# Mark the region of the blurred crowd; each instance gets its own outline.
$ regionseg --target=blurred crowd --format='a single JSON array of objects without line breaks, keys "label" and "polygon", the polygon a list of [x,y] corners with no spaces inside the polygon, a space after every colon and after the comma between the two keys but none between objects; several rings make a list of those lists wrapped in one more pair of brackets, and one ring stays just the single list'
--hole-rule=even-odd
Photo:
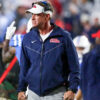
[{"label": "blurred crowd", "polygon": [[[96,33],[99,29],[100,31],[100,0],[49,0],[53,5],[54,9],[55,9],[52,21],[57,25],[70,32],[72,38],[77,50],[80,64],[81,66],[83,55],[89,52],[90,52],[91,49],[95,47],[96,43],[95,42],[95,38],[92,37],[92,34]],[[26,34],[27,23],[31,15],[25,13],[26,9],[30,8],[32,3],[32,2],[41,1],[39,0],[0,0],[0,78],[6,69],[13,58],[15,56],[16,52],[14,48],[15,48],[15,44],[11,50],[10,54],[14,55],[10,57],[8,57],[8,53],[6,57],[4,52],[3,54],[3,49],[5,41],[5,36],[7,29],[7,28],[11,23],[14,19],[15,21],[16,30],[15,34],[19,35],[18,37],[23,35]],[[19,68],[19,64],[17,61],[16,63],[1,85],[0,86],[0,97],[3,97],[8,98],[12,100],[17,100],[17,92],[16,92],[18,80]]]}]

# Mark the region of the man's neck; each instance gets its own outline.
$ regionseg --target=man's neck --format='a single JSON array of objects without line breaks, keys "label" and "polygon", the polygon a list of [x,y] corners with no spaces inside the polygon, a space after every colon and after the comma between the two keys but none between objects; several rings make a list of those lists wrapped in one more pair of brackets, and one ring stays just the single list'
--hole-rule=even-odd
[{"label": "man's neck", "polygon": [[39,29],[40,34],[44,35],[51,31],[53,28],[53,26],[49,24],[44,24],[46,25],[42,25],[44,26]]}]

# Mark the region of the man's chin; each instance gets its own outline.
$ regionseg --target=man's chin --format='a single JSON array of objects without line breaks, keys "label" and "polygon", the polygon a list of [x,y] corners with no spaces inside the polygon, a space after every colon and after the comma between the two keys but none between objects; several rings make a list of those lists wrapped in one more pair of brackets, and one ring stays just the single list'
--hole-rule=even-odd
[{"label": "man's chin", "polygon": [[33,28],[37,28],[37,26],[33,26]]}]

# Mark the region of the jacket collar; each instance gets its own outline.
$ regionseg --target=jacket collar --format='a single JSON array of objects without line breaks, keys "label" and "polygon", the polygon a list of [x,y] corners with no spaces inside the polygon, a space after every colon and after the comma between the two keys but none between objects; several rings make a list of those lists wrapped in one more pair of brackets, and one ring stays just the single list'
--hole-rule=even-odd
[{"label": "jacket collar", "polygon": [[61,32],[61,28],[55,25],[54,28],[49,37],[62,36]]},{"label": "jacket collar", "polygon": [[[51,33],[49,37],[49,38],[52,37],[58,36],[62,36],[61,32],[61,28],[56,25],[54,25],[53,31]],[[32,33],[36,38],[40,38],[40,37],[39,33],[38,28],[34,28],[32,29]]]}]

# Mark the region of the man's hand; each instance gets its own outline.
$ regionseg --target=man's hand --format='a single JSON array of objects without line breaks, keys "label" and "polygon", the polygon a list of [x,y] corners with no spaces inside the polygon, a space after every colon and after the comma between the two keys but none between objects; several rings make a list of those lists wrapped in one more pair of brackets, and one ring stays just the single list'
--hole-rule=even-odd
[{"label": "man's hand", "polygon": [[15,22],[14,20],[9,27],[7,27],[6,35],[6,39],[9,40],[10,40],[15,32],[16,28],[15,25],[14,27]]},{"label": "man's hand", "polygon": [[25,94],[25,92],[19,92],[18,95],[18,100],[26,100],[27,98]]},{"label": "man's hand", "polygon": [[79,89],[75,97],[76,99],[74,100],[82,100],[82,93],[81,89]]},{"label": "man's hand", "polygon": [[66,92],[65,92],[64,96],[64,100],[74,100],[75,95],[72,91],[68,91]]}]

